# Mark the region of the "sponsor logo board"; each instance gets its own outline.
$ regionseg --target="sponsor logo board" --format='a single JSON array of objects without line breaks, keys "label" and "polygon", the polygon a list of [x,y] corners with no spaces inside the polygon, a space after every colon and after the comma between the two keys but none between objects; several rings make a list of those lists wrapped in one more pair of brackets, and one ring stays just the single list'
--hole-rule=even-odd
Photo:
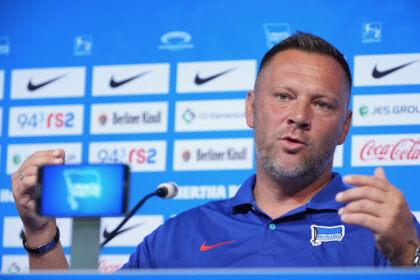
[{"label": "sponsor logo board", "polygon": [[220,91],[245,91],[253,89],[254,83],[256,76],[256,60],[234,60],[230,61],[193,62],[179,63],[177,65],[177,93],[194,93]]},{"label": "sponsor logo board", "polygon": [[2,258],[2,266],[1,273],[4,274],[25,274],[30,272],[29,267],[29,260],[27,255],[3,255]]},{"label": "sponsor logo board", "polygon": [[148,103],[123,103],[101,104],[93,104],[91,108],[90,134],[101,134],[140,133],[163,132],[167,132],[168,106],[168,102],[150,102]]},{"label": "sponsor logo board", "polygon": [[[118,232],[115,238],[106,244],[105,247],[126,246],[136,246],[143,241],[144,237],[151,233],[154,230],[163,223],[163,215],[142,215],[140,216],[133,216]],[[101,244],[105,239],[105,237],[109,235],[118,225],[124,218],[101,218],[100,233],[101,233],[100,240]]]},{"label": "sponsor logo board", "polygon": [[169,63],[161,63],[159,64],[148,64],[126,65],[94,66],[93,71],[92,96],[129,95],[152,94],[167,94],[169,91]]},{"label": "sponsor logo board", "polygon": [[354,57],[354,86],[378,86],[403,85],[420,84],[420,75],[417,74],[420,72],[420,53],[413,53],[409,54],[398,54],[376,55],[360,55]]},{"label": "sponsor logo board", "polygon": [[420,223],[420,211],[412,211],[412,213],[416,218],[419,223]]},{"label": "sponsor logo board", "polygon": [[125,255],[121,254],[122,255],[110,254],[104,254],[99,256],[98,267],[98,271],[101,273],[112,273],[121,268],[124,264],[128,262],[130,254]]},{"label": "sponsor logo board", "polygon": [[0,106],[0,138],[2,134],[2,130],[3,116],[3,110]]},{"label": "sponsor logo board", "polygon": [[28,106],[10,107],[9,123],[9,136],[13,137],[20,136],[40,136],[63,135],[80,135],[83,131],[83,105],[62,105],[60,106]]},{"label": "sponsor logo board", "polygon": [[353,98],[353,110],[354,114],[353,123],[354,126],[369,126],[392,125],[420,125],[420,94],[388,94],[386,95],[355,95]]},{"label": "sponsor logo board", "polygon": [[176,108],[175,131],[203,131],[226,130],[245,130],[250,128],[246,125],[245,114],[245,100],[215,100],[213,101],[208,100],[204,101],[184,101],[176,103]]},{"label": "sponsor logo board", "polygon": [[334,154],[333,163],[333,167],[342,167],[343,165],[343,145],[337,145]]},{"label": "sponsor logo board", "polygon": [[130,165],[131,172],[165,171],[166,167],[166,141],[133,141],[127,142],[92,142],[89,146],[89,162],[94,163],[125,163]]},{"label": "sponsor logo board", "polygon": [[239,138],[237,139],[217,139],[195,140],[176,140],[174,144],[174,150],[173,169],[177,171],[186,170],[223,170],[246,169],[251,169],[253,166],[253,138]]},{"label": "sponsor logo board", "polygon": [[[26,274],[30,273],[29,266],[29,260],[28,255],[8,255],[6,254],[1,256],[2,264],[1,273],[4,274]],[[70,262],[70,255],[65,255],[65,256],[67,260],[69,264]]]},{"label": "sponsor logo board", "polygon": [[16,69],[12,71],[11,99],[30,99],[47,98],[82,97],[85,93],[85,67],[64,67],[62,68],[51,68],[29,69]]},{"label": "sponsor logo board", "polygon": [[356,135],[352,136],[352,147],[351,166],[388,166],[411,165],[420,165],[420,134],[395,134],[393,135]]},{"label": "sponsor logo board", "polygon": [[0,70],[0,100],[3,99],[4,93],[4,78],[5,72],[4,70]]},{"label": "sponsor logo board", "polygon": [[[17,247],[22,248],[22,236],[24,228],[20,217],[9,217],[5,216],[3,222],[3,247]],[[72,225],[72,218],[56,218],[57,225],[60,229],[60,240],[63,247],[68,247],[71,245]]]},{"label": "sponsor logo board", "polygon": [[14,199],[12,191],[9,189],[0,189],[0,203],[14,203]]},{"label": "sponsor logo board", "polygon": [[37,151],[50,150],[60,148],[64,149],[65,153],[65,164],[77,164],[81,162],[82,154],[82,145],[79,143],[46,143],[44,144],[9,144],[7,148],[7,174],[11,174],[16,171],[25,160],[32,154]]},{"label": "sponsor logo board", "polygon": [[219,185],[182,185],[178,186],[178,195],[173,199],[180,200],[217,200],[229,198],[234,197],[241,185],[225,185],[221,184]]}]

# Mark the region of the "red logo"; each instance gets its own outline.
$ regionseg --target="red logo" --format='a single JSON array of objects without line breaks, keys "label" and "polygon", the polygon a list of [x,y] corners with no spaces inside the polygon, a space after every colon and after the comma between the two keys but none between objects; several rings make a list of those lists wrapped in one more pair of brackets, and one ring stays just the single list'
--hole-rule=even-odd
[{"label": "red logo", "polygon": [[416,140],[409,138],[404,138],[399,140],[394,144],[377,144],[375,139],[371,139],[365,143],[360,151],[360,158],[362,161],[377,160],[383,161],[384,160],[398,161],[401,160],[418,160],[420,156],[420,139]]},{"label": "red logo", "polygon": [[231,241],[223,242],[216,244],[208,246],[204,244],[206,244],[206,241],[201,245],[200,250],[202,251],[206,251],[222,245],[235,242],[236,241]]}]

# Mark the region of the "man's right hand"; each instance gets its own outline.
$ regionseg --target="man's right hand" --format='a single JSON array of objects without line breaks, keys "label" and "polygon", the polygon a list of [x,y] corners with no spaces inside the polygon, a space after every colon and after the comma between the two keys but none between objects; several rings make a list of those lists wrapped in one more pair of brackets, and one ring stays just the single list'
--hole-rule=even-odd
[{"label": "man's right hand", "polygon": [[[44,245],[52,240],[56,233],[56,222],[54,217],[43,217],[37,214],[35,210],[35,186],[37,182],[37,173],[40,166],[45,165],[64,164],[65,153],[63,149],[56,150],[42,151],[36,152],[26,159],[17,171],[13,173],[11,177],[12,185],[12,190],[16,206],[23,223],[28,247],[35,248]],[[67,268],[67,263],[59,243],[53,251],[40,256],[29,255],[30,265],[31,268]],[[49,258],[53,262],[49,263]],[[58,266],[54,265],[58,261]]]}]

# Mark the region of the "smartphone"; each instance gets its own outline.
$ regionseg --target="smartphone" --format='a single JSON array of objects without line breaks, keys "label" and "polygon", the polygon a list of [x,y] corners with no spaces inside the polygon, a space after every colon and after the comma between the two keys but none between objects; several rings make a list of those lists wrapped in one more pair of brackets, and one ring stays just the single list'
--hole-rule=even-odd
[{"label": "smartphone", "polygon": [[127,210],[129,186],[129,177],[130,173],[129,166],[124,164],[79,164],[77,165],[47,165],[41,166],[38,170],[37,184],[35,188],[36,212],[40,215],[44,216],[67,217],[85,217],[118,216],[124,214]]}]

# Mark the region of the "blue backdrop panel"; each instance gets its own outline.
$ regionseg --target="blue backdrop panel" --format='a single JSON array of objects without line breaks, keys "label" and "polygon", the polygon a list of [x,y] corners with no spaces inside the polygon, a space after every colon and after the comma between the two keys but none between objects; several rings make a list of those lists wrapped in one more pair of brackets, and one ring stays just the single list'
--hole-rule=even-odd
[{"label": "blue backdrop panel", "polygon": [[[141,215],[162,215],[166,219],[180,212],[215,199],[229,197],[254,170],[253,149],[247,142],[254,134],[241,123],[244,110],[213,105],[212,101],[243,100],[252,86],[259,61],[271,45],[297,31],[311,32],[328,40],[345,54],[354,76],[365,69],[371,73],[374,67],[383,72],[399,65],[408,65],[380,80],[364,75],[353,86],[350,106],[363,125],[352,125],[349,135],[335,163],[334,170],[343,174],[372,174],[375,167],[383,165],[390,181],[404,192],[412,211],[420,211],[418,180],[420,157],[420,79],[418,75],[420,60],[420,2],[416,1],[280,1],[195,1],[191,0],[173,1],[41,1],[0,1],[0,95],[1,99],[0,204],[0,256],[24,255],[23,249],[9,242],[10,234],[19,235],[20,231],[11,233],[4,228],[5,218],[18,216],[11,193],[10,175],[32,151],[39,147],[54,148],[58,146],[72,144],[68,151],[68,162],[104,161],[129,163],[132,168],[129,205],[133,207],[141,197],[150,192],[161,182],[173,181],[181,186],[181,198],[169,201],[154,199],[141,208]],[[225,151],[224,158],[209,164],[195,162],[199,149],[203,152]],[[196,75],[206,77],[229,70],[214,81],[214,85],[187,85],[187,81]],[[135,242],[131,245],[103,249],[103,254],[126,254],[134,250]],[[370,96],[368,101],[353,107],[355,96]],[[205,129],[188,129],[188,125],[201,120]],[[227,153],[228,149],[235,149],[238,157],[230,162]],[[363,147],[370,160],[363,160],[361,155]],[[388,95],[390,101],[374,97],[378,95]],[[178,129],[175,124],[178,120],[187,129]],[[410,94],[411,99],[399,98],[400,94]],[[190,150],[184,140],[193,140]],[[203,106],[197,103],[181,103],[204,100]],[[232,139],[237,140],[238,145],[230,145]],[[369,119],[378,121],[373,125],[369,124]],[[390,125],[389,117],[397,122]],[[3,271],[14,269],[3,266]]]}]

